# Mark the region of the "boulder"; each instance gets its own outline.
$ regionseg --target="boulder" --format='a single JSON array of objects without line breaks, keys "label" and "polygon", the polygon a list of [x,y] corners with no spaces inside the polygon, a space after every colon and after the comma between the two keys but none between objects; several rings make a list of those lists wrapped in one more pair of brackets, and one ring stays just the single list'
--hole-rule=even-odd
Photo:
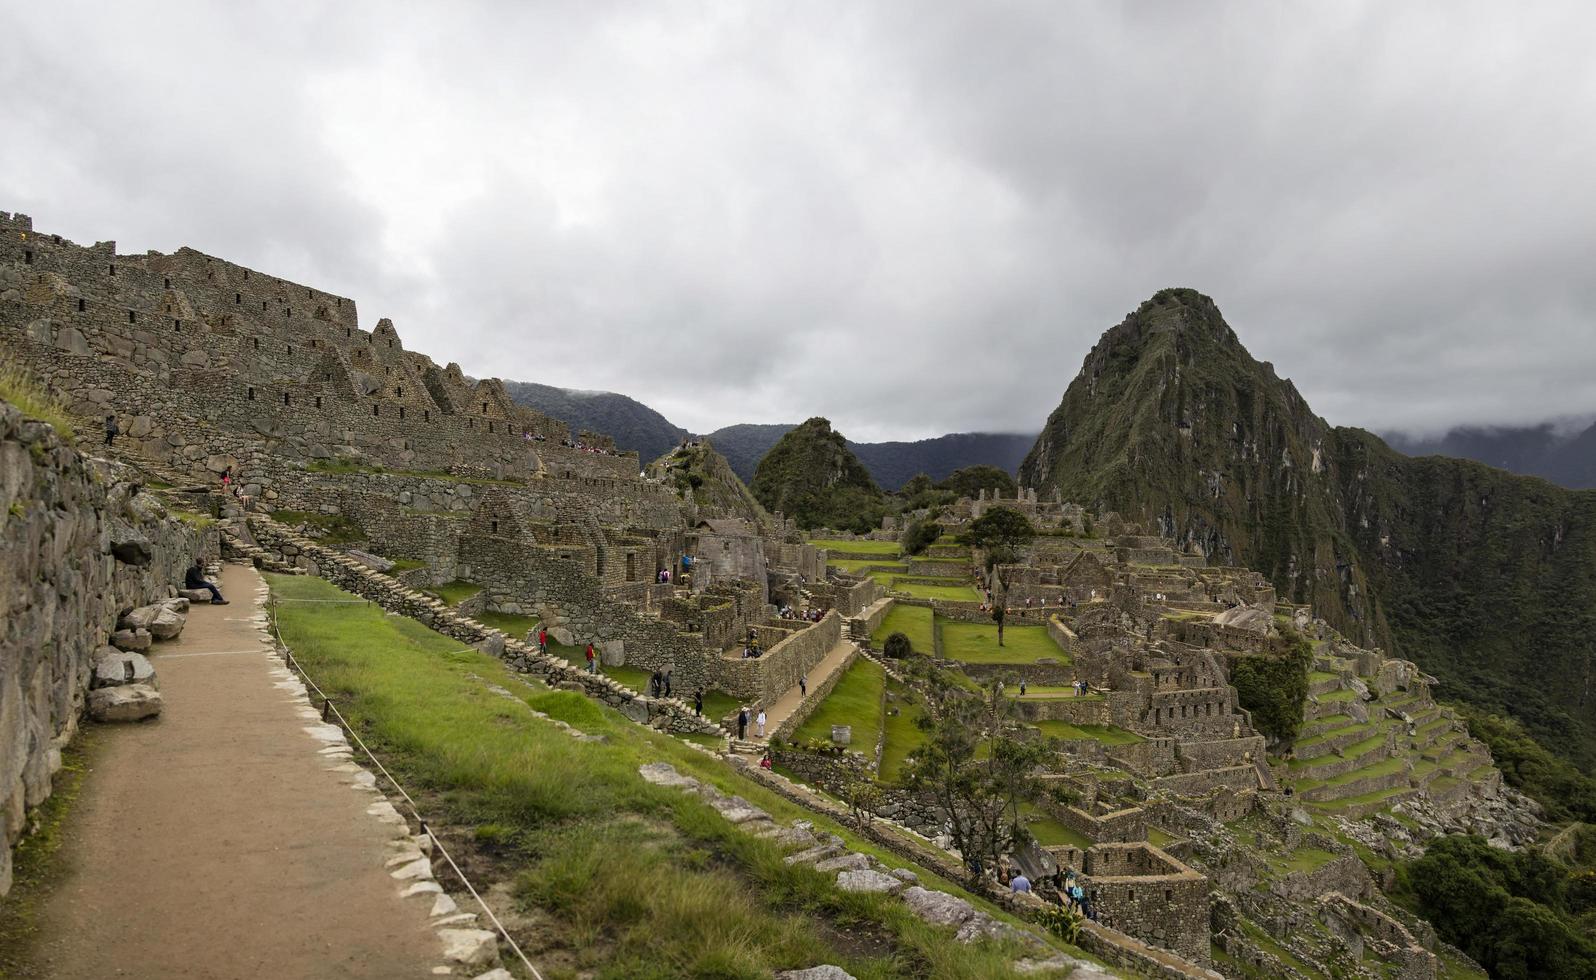
[{"label": "boulder", "polygon": [[119,651],[111,647],[104,647],[96,658],[93,666],[91,688],[113,687],[128,684],[143,684],[158,688],[154,670],[147,658],[140,653]]},{"label": "boulder", "polygon": [[968,901],[948,893],[930,890],[919,886],[912,886],[904,891],[901,897],[915,915],[925,921],[935,925],[954,926],[961,925],[976,915],[976,910]]},{"label": "boulder", "polygon": [[161,640],[167,640],[175,638],[181,633],[186,623],[186,616],[167,607],[162,606],[147,628],[154,639]]},{"label": "boulder", "polygon": [[1273,625],[1273,610],[1258,606],[1239,606],[1217,614],[1213,621],[1219,625],[1262,635],[1268,635]]},{"label": "boulder", "polygon": [[819,861],[815,866],[816,870],[827,873],[837,871],[865,870],[870,868],[870,858],[866,855],[855,852],[849,852],[838,856]]},{"label": "boulder", "polygon": [[894,894],[903,889],[905,882],[892,875],[868,869],[839,872],[836,882],[839,889],[848,892]]},{"label": "boulder", "polygon": [[119,686],[98,688],[89,692],[88,703],[89,714],[95,721],[104,722],[138,721],[157,716],[162,708],[162,697],[155,688],[146,684],[126,684]]},{"label": "boulder", "polygon": [[111,636],[111,645],[121,650],[130,651],[140,651],[148,650],[153,638],[147,629],[118,629]]},{"label": "boulder", "polygon": [[121,616],[117,624],[120,629],[136,630],[140,629],[147,630],[164,607],[158,603],[134,608]]},{"label": "boulder", "polygon": [[496,961],[498,956],[496,933],[478,929],[440,929],[437,934],[444,945],[444,958],[450,962],[472,967],[488,966]]},{"label": "boulder", "polygon": [[787,971],[776,974],[777,980],[857,980],[854,976],[837,966],[827,964],[800,970]]},{"label": "boulder", "polygon": [[202,589],[178,589],[178,596],[185,599],[191,604],[195,603],[208,604],[213,600],[211,594],[208,590]]},{"label": "boulder", "polygon": [[161,601],[160,605],[174,612],[186,614],[189,608],[189,600],[180,594]]}]

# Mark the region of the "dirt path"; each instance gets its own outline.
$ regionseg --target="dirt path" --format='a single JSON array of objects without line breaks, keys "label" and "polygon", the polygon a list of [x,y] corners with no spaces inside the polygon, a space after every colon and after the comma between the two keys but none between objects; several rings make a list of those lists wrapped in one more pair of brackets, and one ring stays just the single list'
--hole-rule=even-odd
[{"label": "dirt path", "polygon": [[441,956],[423,903],[403,901],[383,865],[389,833],[365,812],[374,796],[351,789],[325,767],[296,707],[270,674],[274,663],[255,623],[265,585],[253,569],[228,564],[220,582],[230,606],[194,606],[180,640],[157,645],[152,655],[164,700],[163,714],[154,722],[109,729],[68,826],[67,871],[45,912],[38,960],[48,976],[63,978],[427,978]]}]

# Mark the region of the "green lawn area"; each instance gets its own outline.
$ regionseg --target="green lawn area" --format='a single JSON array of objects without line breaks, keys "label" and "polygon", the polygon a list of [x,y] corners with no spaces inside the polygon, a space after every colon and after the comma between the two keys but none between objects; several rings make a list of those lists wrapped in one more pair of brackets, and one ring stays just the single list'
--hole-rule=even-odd
[{"label": "green lawn area", "polygon": [[1358,697],[1357,690],[1350,688],[1346,688],[1319,695],[1317,695],[1317,699],[1322,702],[1332,702],[1351,701]]},{"label": "green lawn area", "polygon": [[1091,847],[1091,842],[1084,835],[1055,819],[1040,812],[1034,805],[1027,803],[1020,806],[1022,820],[1041,847],[1066,845],[1075,847],[1084,851]]},{"label": "green lawn area", "polygon": [[500,630],[515,639],[525,639],[527,632],[535,628],[539,621],[538,617],[485,611],[473,618],[485,625]]},{"label": "green lawn area", "polygon": [[904,605],[900,603],[893,606],[883,619],[881,624],[872,635],[873,644],[879,648],[888,636],[895,632],[901,632],[907,636],[913,649],[918,653],[929,655],[934,651],[933,632],[934,611],[928,607]]},{"label": "green lawn area", "polygon": [[900,576],[882,579],[884,586],[890,590],[918,598],[947,600],[952,601],[979,601],[982,597],[981,593],[971,586],[965,585],[930,585],[910,582],[900,583]]},{"label": "green lawn area", "polygon": [[[597,977],[754,977],[831,962],[862,978],[1008,977],[1024,949],[1015,943],[963,945],[951,941],[948,930],[922,923],[897,899],[840,892],[828,875],[784,863],[780,846],[737,830],[694,795],[645,783],[636,773],[640,763],[662,761],[766,810],[783,824],[800,817],[897,867],[904,862],[855,838],[841,825],[790,803],[689,745],[635,724],[575,692],[553,691],[508,673],[497,660],[376,607],[297,603],[278,608],[278,625],[297,658],[420,804],[452,851],[475,847],[471,872],[479,887],[510,882],[515,900],[541,925],[511,927],[534,961],[582,964],[580,973]],[[338,598],[346,596],[319,578],[267,575],[273,590],[288,598]],[[604,740],[579,742],[527,709],[542,711]],[[921,868],[913,868],[929,886],[958,891]],[[489,690],[493,682],[514,693],[509,699]]]},{"label": "green lawn area", "polygon": [[916,719],[926,714],[922,701],[910,704],[905,700],[908,690],[895,681],[887,680],[887,690],[897,697],[890,705],[898,709],[898,715],[887,715],[884,719],[885,737],[879,776],[883,781],[895,783],[899,781],[904,763],[911,752],[925,742],[927,735],[916,724]]},{"label": "green lawn area", "polygon": [[867,573],[872,569],[883,569],[887,570],[872,573],[878,576],[889,576],[908,573],[907,563],[892,561],[889,557],[880,559],[830,559],[827,564],[848,573],[858,575]]},{"label": "green lawn area", "polygon": [[847,553],[896,557],[900,555],[900,545],[894,541],[816,539],[809,542],[813,546],[833,551]]},{"label": "green lawn area", "polygon": [[435,587],[431,590],[444,602],[449,605],[454,606],[474,596],[482,590],[482,586],[463,580],[455,580]]},{"label": "green lawn area", "polygon": [[392,560],[393,563],[388,574],[396,574],[425,567],[427,563],[417,559],[401,558]]},{"label": "green lawn area", "polygon": [[883,719],[882,698],[887,677],[881,667],[867,658],[859,656],[849,668],[833,690],[796,731],[792,737],[800,743],[813,739],[830,744],[832,725],[852,725],[851,748],[869,754],[873,753],[882,728]]},{"label": "green lawn area", "polygon": [[1004,646],[998,647],[996,625],[988,623],[967,623],[942,620],[938,624],[941,634],[943,657],[968,663],[997,664],[1027,664],[1045,658],[1054,658],[1062,664],[1070,663],[1071,659],[1048,634],[1046,626],[1007,627],[1004,631]]},{"label": "green lawn area", "polygon": [[1069,740],[1078,739],[1092,739],[1108,745],[1134,744],[1145,740],[1144,737],[1130,731],[1110,725],[1095,725],[1089,724],[1077,725],[1061,721],[1046,720],[1031,723],[1047,737]]}]

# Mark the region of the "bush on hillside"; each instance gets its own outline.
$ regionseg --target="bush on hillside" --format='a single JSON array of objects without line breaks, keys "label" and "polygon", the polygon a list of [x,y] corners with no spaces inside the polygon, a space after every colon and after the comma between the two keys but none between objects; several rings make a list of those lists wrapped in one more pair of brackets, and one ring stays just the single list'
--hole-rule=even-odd
[{"label": "bush on hillside", "polygon": [[1251,713],[1254,727],[1268,738],[1278,741],[1290,740],[1295,737],[1301,725],[1303,708],[1309,688],[1308,675],[1313,659],[1311,644],[1294,634],[1290,634],[1295,641],[1285,652],[1279,654],[1237,657],[1230,665],[1230,680],[1237,691],[1239,704]]},{"label": "bush on hillside", "polygon": [[894,659],[904,659],[912,655],[912,645],[910,640],[903,632],[892,632],[883,643],[883,653],[887,656]]},{"label": "bush on hillside", "polygon": [[943,527],[935,521],[917,521],[910,524],[902,536],[901,545],[905,555],[919,555],[942,535]]}]

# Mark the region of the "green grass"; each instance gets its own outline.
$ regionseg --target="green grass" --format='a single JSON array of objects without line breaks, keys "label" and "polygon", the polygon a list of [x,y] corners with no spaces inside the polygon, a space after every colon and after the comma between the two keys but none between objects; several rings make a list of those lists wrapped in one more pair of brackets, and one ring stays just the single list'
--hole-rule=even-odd
[{"label": "green grass", "polygon": [[1317,695],[1318,700],[1322,702],[1334,702],[1351,701],[1358,697],[1358,693],[1355,689],[1345,688],[1319,695]]},{"label": "green grass", "polygon": [[881,556],[897,557],[900,553],[900,545],[894,541],[818,539],[808,542],[813,546],[837,552]]},{"label": "green grass", "polygon": [[[738,831],[695,796],[643,783],[635,769],[644,762],[669,761],[681,771],[748,799],[782,822],[804,816],[822,833],[840,832],[854,848],[881,855],[881,850],[859,842],[836,822],[800,809],[696,749],[631,722],[578,694],[522,685],[490,657],[374,607],[292,604],[279,608],[279,626],[296,656],[412,793],[451,848],[478,846],[472,873],[479,883],[510,879],[517,902],[543,925],[517,931],[535,960],[550,953],[595,978],[696,976],[766,978],[772,971],[835,963],[864,980],[904,977],[979,978],[1014,976],[1008,964],[1022,952],[1015,944],[958,945],[942,930],[918,921],[897,899],[840,893],[828,875],[784,864],[779,846]],[[342,594],[320,579],[270,575],[271,587],[288,598],[333,598]],[[580,742],[530,715],[529,705],[605,740]],[[496,679],[517,698],[494,695],[486,686]],[[933,874],[915,868],[929,886],[951,888]]]},{"label": "green grass", "polygon": [[538,617],[523,615],[484,611],[473,617],[484,625],[497,629],[518,640],[524,639],[529,631],[535,628],[539,621]]},{"label": "green grass", "polygon": [[13,855],[13,881],[11,890],[0,902],[0,977],[27,977],[48,975],[44,972],[33,972],[35,945],[48,901],[61,877],[68,870],[69,852],[63,854],[62,848],[69,843],[74,804],[92,770],[99,742],[99,727],[87,726],[62,751],[63,768],[53,777],[51,796],[29,814],[30,833],[17,841]]},{"label": "green grass", "polygon": [[[898,709],[898,714],[885,716],[883,721],[885,736],[879,775],[883,781],[895,783],[900,781],[904,765],[909,755],[926,741],[927,734],[917,726],[916,720],[926,714],[925,707],[918,697],[896,681],[887,680],[887,690],[897,698],[889,705]],[[909,703],[907,697],[916,697],[915,703]]]},{"label": "green grass", "polygon": [[416,559],[402,558],[392,560],[393,563],[391,568],[389,574],[396,574],[421,568],[426,567],[427,563]]},{"label": "green grass", "polygon": [[883,579],[883,583],[890,591],[896,591],[915,598],[940,599],[951,601],[978,601],[983,597],[974,587],[966,585],[952,585],[944,586],[900,581],[900,577],[893,576],[889,581]]},{"label": "green grass", "polygon": [[943,657],[967,663],[992,664],[1029,664],[1045,658],[1053,658],[1061,664],[1069,664],[1071,659],[1048,634],[1046,626],[1005,627],[1003,647],[997,646],[997,629],[995,624],[954,622],[945,620],[938,623],[941,634]]},{"label": "green grass", "polygon": [[[706,690],[704,698],[704,715],[709,718],[717,720],[737,711],[742,703],[739,699],[718,690]],[[692,692],[683,692],[683,699],[691,703],[692,697]]]},{"label": "green grass", "polygon": [[456,606],[482,591],[482,586],[471,582],[457,579],[431,589],[442,601],[451,606]]},{"label": "green grass", "polygon": [[341,514],[327,514],[316,512],[305,512],[279,509],[272,514],[273,519],[290,526],[307,525],[307,535],[324,544],[335,546],[351,544],[363,541],[365,537],[364,530],[355,522]]},{"label": "green grass", "polygon": [[930,655],[934,649],[933,635],[934,623],[934,611],[927,607],[894,604],[872,635],[873,644],[878,648],[884,644],[886,637],[895,632],[900,632],[907,636],[914,651],[921,654]]},{"label": "green grass", "polygon": [[1077,725],[1061,721],[1045,720],[1032,723],[1032,726],[1040,730],[1047,737],[1069,740],[1082,739],[1092,739],[1107,745],[1122,745],[1142,742],[1146,739],[1136,733],[1110,725],[1095,725],[1089,724]]},{"label": "green grass", "polygon": [[75,428],[64,404],[41,385],[21,366],[8,360],[0,360],[0,400],[9,402],[21,411],[24,417],[38,420],[50,424],[63,441],[70,442],[75,436]]},{"label": "green grass", "polygon": [[1328,863],[1338,857],[1333,853],[1318,848],[1304,847],[1292,853],[1284,859],[1272,860],[1271,863],[1286,871],[1294,871],[1311,872]]},{"label": "green grass", "polygon": [[883,717],[882,701],[886,677],[881,667],[867,658],[859,657],[853,662],[831,693],[797,729],[792,738],[801,743],[811,739],[830,743],[832,725],[852,725],[850,748],[869,754],[873,752],[882,729]]},{"label": "green grass", "polygon": [[835,567],[847,573],[857,575],[868,574],[889,577],[900,574],[908,574],[908,564],[901,562],[894,562],[887,559],[835,559],[827,561],[828,566]]},{"label": "green grass", "polygon": [[1021,804],[1021,819],[1038,844],[1044,847],[1053,846],[1072,846],[1084,851],[1091,847],[1091,841],[1082,834],[1059,821],[1042,813],[1033,804]]}]

